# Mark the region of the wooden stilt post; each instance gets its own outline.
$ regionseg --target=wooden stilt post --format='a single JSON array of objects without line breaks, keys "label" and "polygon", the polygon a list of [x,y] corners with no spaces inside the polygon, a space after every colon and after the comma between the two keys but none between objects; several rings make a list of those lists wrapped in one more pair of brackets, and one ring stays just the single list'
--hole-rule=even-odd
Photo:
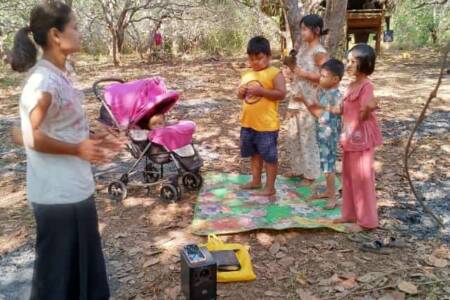
[{"label": "wooden stilt post", "polygon": [[377,31],[376,40],[376,52],[377,56],[381,56],[381,46],[382,30],[382,26],[380,26]]}]

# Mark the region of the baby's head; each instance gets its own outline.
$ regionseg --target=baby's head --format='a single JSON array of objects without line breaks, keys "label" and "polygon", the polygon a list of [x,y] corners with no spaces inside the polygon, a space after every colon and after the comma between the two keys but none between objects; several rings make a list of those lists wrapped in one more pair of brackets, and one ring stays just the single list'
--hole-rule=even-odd
[{"label": "baby's head", "polygon": [[271,57],[271,51],[270,42],[265,38],[261,36],[256,36],[251,39],[248,43],[247,48],[248,62],[250,67],[255,71],[260,71],[268,67],[270,63]]},{"label": "baby's head", "polygon": [[346,68],[347,72],[350,76],[355,76],[362,75],[369,76],[374,72],[376,59],[376,54],[374,49],[370,46],[366,44],[358,44],[351,48],[348,54],[347,60],[347,64]]},{"label": "baby's head", "polygon": [[297,57],[298,51],[294,49],[292,49],[289,53],[289,55],[284,58],[283,63],[284,65],[288,66],[291,70],[294,69],[297,64],[296,59],[297,61]]},{"label": "baby's head", "polygon": [[330,89],[338,86],[344,74],[345,68],[344,64],[340,61],[336,59],[332,58],[327,61],[321,66],[320,73],[320,80],[319,84],[321,88],[326,89]]},{"label": "baby's head", "polygon": [[165,116],[162,114],[156,114],[149,119],[148,124],[148,128],[151,129],[161,128],[165,126]]}]

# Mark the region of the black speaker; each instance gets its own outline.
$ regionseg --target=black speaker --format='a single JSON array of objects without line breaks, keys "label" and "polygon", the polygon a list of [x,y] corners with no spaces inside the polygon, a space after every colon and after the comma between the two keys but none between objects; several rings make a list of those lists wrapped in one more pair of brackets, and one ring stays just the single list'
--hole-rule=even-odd
[{"label": "black speaker", "polygon": [[180,252],[181,262],[181,283],[182,291],[187,300],[215,300],[217,296],[217,266],[210,252],[205,248],[200,248],[201,253],[204,255],[204,260],[197,262],[192,262],[189,257],[184,248]]}]

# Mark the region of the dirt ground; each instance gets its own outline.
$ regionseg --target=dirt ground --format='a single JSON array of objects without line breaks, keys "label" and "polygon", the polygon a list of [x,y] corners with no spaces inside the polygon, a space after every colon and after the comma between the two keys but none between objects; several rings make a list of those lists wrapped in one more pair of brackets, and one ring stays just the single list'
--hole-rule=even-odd
[{"label": "dirt ground", "polygon": [[[450,99],[450,76],[444,79],[437,99],[433,100],[427,120],[419,131],[416,150],[411,158],[411,170],[414,181],[427,198],[426,203],[441,216],[446,225],[444,229],[437,229],[431,218],[423,213],[414,200],[404,179],[402,161],[407,136],[437,79],[439,56],[431,50],[412,53],[389,51],[377,61],[377,70],[373,77],[381,108],[379,115],[385,140],[376,157],[378,203],[381,220],[379,229],[358,235],[348,235],[326,230],[255,231],[248,233],[224,236],[224,240],[249,244],[257,280],[246,283],[218,284],[218,299],[450,299]],[[181,202],[166,204],[159,200],[157,191],[152,190],[148,196],[146,189],[137,187],[129,190],[129,196],[123,203],[115,204],[108,199],[106,188],[114,174],[105,173],[97,177],[97,204],[113,299],[181,299],[179,248],[189,242],[205,242],[204,238],[191,235],[190,230],[196,194],[185,193]],[[98,116],[99,104],[93,96],[91,85],[97,79],[114,76],[127,80],[157,75],[164,77],[171,88],[181,91],[183,95],[179,107],[170,114],[173,119],[191,119],[197,123],[198,129],[195,137],[205,161],[204,171],[248,172],[248,162],[240,160],[238,151],[239,127],[238,118],[240,104],[233,94],[239,75],[229,66],[242,67],[245,59],[207,60],[148,65],[132,57],[127,57],[123,66],[115,67],[101,58],[78,56],[76,68],[79,86],[87,94],[85,106],[91,121]],[[10,144],[8,133],[10,129],[17,121],[21,76],[2,69],[0,79],[0,273],[6,275],[0,281],[0,299],[24,299],[29,291],[35,233],[32,213],[26,201],[25,186],[25,158],[23,150]],[[359,251],[361,241],[371,240],[393,236],[405,242],[404,247],[391,249],[391,253],[384,255]],[[95,169],[97,172],[126,166],[132,160],[124,155],[109,165]],[[280,141],[281,174],[288,172],[283,140],[285,133],[283,128]],[[286,101],[281,108],[282,116],[285,111]]]}]

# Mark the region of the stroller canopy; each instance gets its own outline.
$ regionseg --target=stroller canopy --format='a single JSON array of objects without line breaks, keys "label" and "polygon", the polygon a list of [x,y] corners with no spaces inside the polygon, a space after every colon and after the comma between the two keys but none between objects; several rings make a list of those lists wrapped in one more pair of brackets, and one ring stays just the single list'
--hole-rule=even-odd
[{"label": "stroller canopy", "polygon": [[154,115],[159,114],[163,114],[169,111],[180,98],[178,92],[168,91],[162,78],[158,77],[153,78],[145,79],[124,83],[115,83],[110,85],[105,88],[104,97],[106,103],[109,107],[113,115],[121,129],[129,129],[138,125],[138,121],[147,120]]}]

